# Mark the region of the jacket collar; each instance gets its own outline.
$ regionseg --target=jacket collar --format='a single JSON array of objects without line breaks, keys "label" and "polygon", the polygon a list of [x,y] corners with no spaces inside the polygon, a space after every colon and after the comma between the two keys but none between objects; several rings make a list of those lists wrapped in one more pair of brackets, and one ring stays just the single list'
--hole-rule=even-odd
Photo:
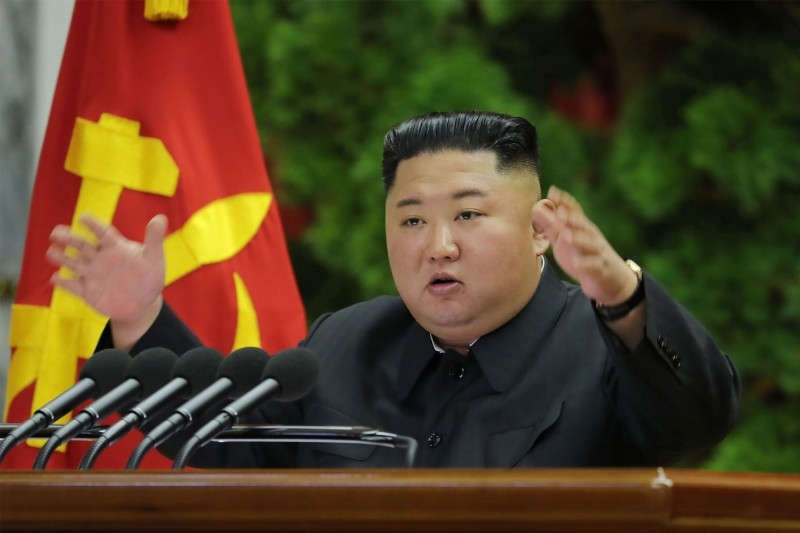
[{"label": "jacket collar", "polygon": [[507,391],[519,377],[526,362],[535,355],[539,346],[550,333],[565,305],[567,295],[566,288],[549,263],[544,269],[537,289],[529,303],[511,320],[496,330],[481,337],[471,348],[480,367],[493,389],[498,392]]},{"label": "jacket collar", "polygon": [[[526,361],[536,353],[536,349],[547,336],[554,325],[565,304],[566,298],[566,289],[549,263],[544,267],[539,284],[533,297],[523,309],[507,323],[496,330],[480,337],[473,345],[470,350],[492,388],[499,393],[507,390],[519,376]],[[440,357],[432,345],[429,333],[414,321],[406,341],[398,376],[398,392],[402,400],[406,398],[427,367],[434,358]]]}]

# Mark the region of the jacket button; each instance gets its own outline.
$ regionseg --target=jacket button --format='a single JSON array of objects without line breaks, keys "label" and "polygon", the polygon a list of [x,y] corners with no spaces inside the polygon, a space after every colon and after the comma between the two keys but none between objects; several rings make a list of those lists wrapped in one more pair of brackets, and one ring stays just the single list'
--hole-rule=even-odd
[{"label": "jacket button", "polygon": [[675,354],[673,354],[671,358],[672,363],[674,367],[679,368],[681,365],[681,361],[679,356]]},{"label": "jacket button", "polygon": [[450,366],[448,373],[452,379],[457,380],[463,378],[465,374],[465,367],[457,363]]},{"label": "jacket button", "polygon": [[660,333],[657,337],[657,344],[659,348],[663,351],[667,348],[667,343],[663,337]]},{"label": "jacket button", "polygon": [[441,442],[442,438],[440,434],[436,433],[433,433],[428,437],[427,442],[428,446],[432,448],[436,448]]}]

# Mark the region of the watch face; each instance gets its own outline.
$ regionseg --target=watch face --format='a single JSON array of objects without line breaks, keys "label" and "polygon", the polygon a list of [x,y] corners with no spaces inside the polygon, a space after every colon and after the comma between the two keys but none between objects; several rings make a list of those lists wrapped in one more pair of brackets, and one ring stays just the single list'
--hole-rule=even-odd
[{"label": "watch face", "polygon": [[642,270],[640,266],[632,260],[628,259],[626,263],[631,270],[636,274],[639,279],[641,279],[642,275]]}]

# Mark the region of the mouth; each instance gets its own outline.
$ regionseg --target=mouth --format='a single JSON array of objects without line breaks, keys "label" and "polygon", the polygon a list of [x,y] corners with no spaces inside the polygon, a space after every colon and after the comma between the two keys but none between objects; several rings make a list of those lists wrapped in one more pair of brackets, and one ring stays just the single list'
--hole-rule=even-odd
[{"label": "mouth", "polygon": [[459,280],[453,276],[447,273],[439,272],[441,273],[435,273],[431,276],[429,280],[429,284],[444,284],[448,283],[459,282]]},{"label": "mouth", "polygon": [[428,284],[429,289],[436,293],[439,293],[453,288],[461,283],[458,279],[447,274],[437,273],[430,277]]}]

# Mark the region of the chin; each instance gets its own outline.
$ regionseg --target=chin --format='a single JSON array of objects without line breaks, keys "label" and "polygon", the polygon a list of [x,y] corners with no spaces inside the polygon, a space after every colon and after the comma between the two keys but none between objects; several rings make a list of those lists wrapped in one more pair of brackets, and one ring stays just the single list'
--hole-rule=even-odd
[{"label": "chin", "polygon": [[425,329],[438,338],[454,340],[464,338],[470,338],[470,342],[479,335],[472,336],[472,328],[468,327],[471,321],[466,319],[462,316],[451,316],[444,317],[440,316],[432,320],[425,321],[427,325],[420,323]]}]

